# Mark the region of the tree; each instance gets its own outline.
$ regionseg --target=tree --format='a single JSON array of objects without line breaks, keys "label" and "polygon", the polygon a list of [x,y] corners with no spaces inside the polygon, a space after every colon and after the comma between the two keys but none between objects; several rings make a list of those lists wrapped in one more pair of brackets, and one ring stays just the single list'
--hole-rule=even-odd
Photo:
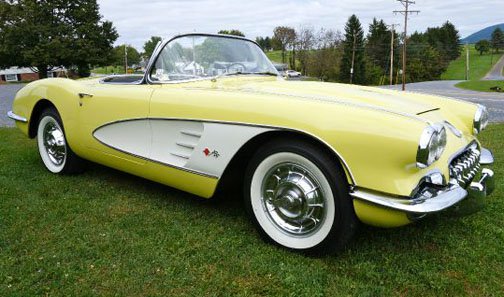
[{"label": "tree", "polygon": [[352,57],[354,56],[353,78],[352,82],[356,84],[366,84],[366,80],[365,69],[366,69],[364,57],[364,33],[360,22],[356,15],[352,15],[348,20],[345,26],[345,37],[343,43],[343,55],[340,67],[340,74],[339,72],[340,81],[345,82],[350,82],[352,63]]},{"label": "tree", "polygon": [[147,41],[145,43],[143,47],[144,51],[144,55],[147,59],[150,58],[154,50],[158,43],[162,41],[162,38],[158,36],[151,36],[151,38]]},{"label": "tree", "polygon": [[478,41],[475,45],[475,49],[482,55],[485,53],[489,52],[491,47],[491,43],[487,40],[484,40],[486,39]]},{"label": "tree", "polygon": [[268,35],[264,40],[264,46],[266,51],[271,51],[272,47],[271,43],[271,39]]},{"label": "tree", "polygon": [[498,26],[493,32],[491,36],[491,44],[493,49],[494,49],[498,54],[499,50],[504,48],[504,35],[502,31]]},{"label": "tree", "polygon": [[272,50],[279,51],[277,50],[282,50],[282,45],[280,41],[276,38],[273,36],[271,39],[271,46]]},{"label": "tree", "polygon": [[298,58],[300,62],[301,66],[301,71],[305,76],[307,73],[308,62],[310,57],[310,50],[312,50],[316,43],[316,38],[313,27],[303,27],[298,30],[299,32],[296,37],[297,38],[296,43],[298,47]]},{"label": "tree", "polygon": [[289,47],[293,47],[296,39],[296,33],[294,29],[290,27],[281,26],[277,26],[273,31],[274,35],[273,37],[278,44],[279,47],[282,52],[282,63],[286,63],[286,54],[285,56],[286,51]]},{"label": "tree", "polygon": [[270,51],[272,47],[271,45],[271,41],[270,37],[266,37],[264,38],[259,36],[259,37],[256,38],[256,42],[263,50],[264,51]]},{"label": "tree", "polygon": [[104,21],[99,13],[99,6],[95,0],[61,0],[57,1],[43,0],[22,0],[18,1],[0,1],[0,51],[3,58],[1,59],[3,66],[10,66],[31,67],[38,72],[41,78],[47,77],[47,72],[54,67],[63,66],[68,68],[77,67],[79,74],[83,76],[89,75],[91,65],[106,65],[112,58],[112,46],[118,35],[111,22]]},{"label": "tree", "polygon": [[446,68],[445,63],[442,62],[443,58],[436,48],[427,43],[418,43],[410,38],[408,42],[407,55],[408,55],[407,66],[407,81],[409,82],[430,81],[439,79],[439,78]]},{"label": "tree", "polygon": [[113,51],[114,51],[114,56],[113,65],[118,66],[124,66],[125,64],[125,47],[128,47],[126,48],[127,54],[127,58],[128,66],[131,65],[138,64],[140,61],[140,54],[135,48],[130,45],[119,45],[121,46],[116,46]]},{"label": "tree", "polygon": [[323,81],[335,81],[338,79],[342,53],[342,37],[340,32],[322,28],[315,34],[315,39],[314,50],[309,52],[308,55],[307,75],[316,77]]},{"label": "tree", "polygon": [[369,31],[367,37],[367,42],[365,48],[366,55],[368,59],[370,66],[377,67],[375,73],[379,74],[378,75],[377,79],[384,75],[385,72],[389,69],[390,65],[390,56],[391,52],[390,49],[391,31],[387,27],[383,20],[378,21],[375,17],[372,22],[369,26]]},{"label": "tree", "polygon": [[232,35],[236,36],[245,37],[244,32],[243,34],[240,30],[232,29],[230,30],[221,30],[217,33],[220,34]]},{"label": "tree", "polygon": [[440,27],[428,28],[424,35],[425,41],[439,52],[444,63],[447,64],[451,61],[459,57],[461,52],[460,42],[460,38],[459,34],[454,25],[447,21]]}]

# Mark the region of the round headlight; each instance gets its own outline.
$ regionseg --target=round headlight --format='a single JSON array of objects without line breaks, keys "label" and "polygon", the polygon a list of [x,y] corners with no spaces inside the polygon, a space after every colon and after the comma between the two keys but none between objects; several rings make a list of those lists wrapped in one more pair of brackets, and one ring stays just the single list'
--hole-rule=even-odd
[{"label": "round headlight", "polygon": [[482,105],[478,105],[478,108],[475,114],[473,122],[474,132],[475,135],[479,133],[485,129],[488,123],[489,117],[488,111],[486,107]]},{"label": "round headlight", "polygon": [[420,138],[417,154],[416,161],[417,167],[422,168],[426,168],[439,159],[444,151],[447,141],[446,136],[446,131],[443,125],[439,124],[434,124],[436,125],[429,126],[424,129]]}]

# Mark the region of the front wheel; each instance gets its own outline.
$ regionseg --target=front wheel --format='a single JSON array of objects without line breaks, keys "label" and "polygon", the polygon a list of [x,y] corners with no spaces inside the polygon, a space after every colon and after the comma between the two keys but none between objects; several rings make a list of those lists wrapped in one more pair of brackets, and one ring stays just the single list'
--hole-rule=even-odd
[{"label": "front wheel", "polygon": [[62,122],[58,112],[53,108],[49,108],[43,111],[39,119],[37,133],[37,142],[40,156],[45,166],[50,172],[58,174],[61,173],[77,173],[83,171],[83,160],[74,153],[68,145],[66,140]]},{"label": "front wheel", "polygon": [[352,201],[348,193],[349,188],[340,165],[333,157],[323,152],[317,147],[309,143],[301,142],[293,142],[286,139],[269,143],[263,146],[254,156],[247,169],[245,181],[245,203],[253,220],[261,234],[265,237],[280,245],[291,249],[322,254],[332,253],[344,248],[351,239],[354,233],[357,221],[354,213]]}]

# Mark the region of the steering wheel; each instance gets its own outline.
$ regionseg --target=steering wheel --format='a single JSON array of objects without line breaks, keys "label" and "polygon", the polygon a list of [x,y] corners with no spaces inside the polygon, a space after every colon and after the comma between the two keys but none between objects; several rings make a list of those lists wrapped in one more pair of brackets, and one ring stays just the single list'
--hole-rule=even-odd
[{"label": "steering wheel", "polygon": [[228,73],[232,73],[245,72],[246,68],[242,63],[233,63],[227,67],[227,71]]}]

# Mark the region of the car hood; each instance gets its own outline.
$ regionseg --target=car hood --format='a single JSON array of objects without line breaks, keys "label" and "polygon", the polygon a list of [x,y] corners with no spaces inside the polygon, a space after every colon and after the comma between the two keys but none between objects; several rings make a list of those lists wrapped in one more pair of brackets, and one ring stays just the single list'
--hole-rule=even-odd
[{"label": "car hood", "polygon": [[408,93],[377,88],[343,84],[318,82],[300,81],[290,81],[278,79],[265,79],[243,78],[241,79],[222,79],[215,84],[213,88],[229,91],[241,92],[280,96],[295,99],[326,102],[338,104],[347,104],[356,105],[378,109],[391,112],[402,113],[413,115],[417,115],[439,109],[435,101],[428,100],[426,97],[418,96],[418,94]]}]

